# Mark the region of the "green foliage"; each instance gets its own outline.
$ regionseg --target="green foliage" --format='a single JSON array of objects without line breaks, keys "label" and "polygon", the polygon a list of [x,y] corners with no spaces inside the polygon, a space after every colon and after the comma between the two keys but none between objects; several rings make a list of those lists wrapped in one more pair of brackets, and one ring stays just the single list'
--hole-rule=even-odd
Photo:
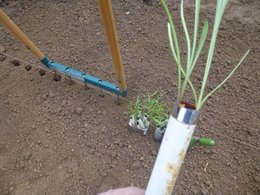
[{"label": "green foliage", "polygon": [[160,126],[161,127],[165,126],[165,122],[168,118],[167,110],[164,105],[164,104],[160,102],[161,98],[161,96],[156,92],[153,94],[148,96],[147,100],[145,102],[145,111],[146,115],[150,118],[152,122],[156,124],[156,126]]},{"label": "green foliage", "polygon": [[[131,102],[130,102],[128,106],[128,110],[127,114],[133,117],[133,119],[135,122],[134,126],[135,125],[140,117],[145,115],[146,116],[150,119],[152,123],[153,123],[157,126],[163,127],[168,124],[165,122],[168,118],[167,110],[164,105],[160,102],[161,98],[162,97],[156,92],[151,95],[148,95],[147,99],[143,101],[142,102],[138,96],[135,103]],[[144,125],[147,123],[145,122],[147,121],[143,120]]]},{"label": "green foliage", "polygon": [[135,103],[131,102],[129,103],[128,108],[128,112],[127,110],[126,114],[132,116],[135,124],[133,125],[136,125],[137,121],[137,119],[140,115],[142,110],[141,103],[139,96],[136,99]]},{"label": "green foliage", "polygon": [[162,129],[166,128],[166,127],[168,123],[168,115],[166,114],[163,116],[161,116],[153,118],[153,120],[157,127],[161,128]]},{"label": "green foliage", "polygon": [[[171,51],[178,68],[178,100],[181,101],[184,95],[188,84],[190,87],[194,96],[195,105],[197,110],[199,110],[208,98],[226,82],[233,74],[242,63],[249,52],[249,49],[242,58],[234,68],[225,78],[220,84],[215,87],[212,91],[205,95],[205,88],[207,83],[210,70],[215,49],[216,41],[219,28],[228,0],[218,0],[216,9],[215,18],[207,59],[204,73],[203,80],[199,93],[199,98],[192,81],[191,82],[190,77],[200,55],[206,39],[208,32],[208,22],[205,20],[200,36],[198,32],[200,20],[199,16],[200,12],[201,0],[196,0],[195,3],[194,31],[193,34],[193,42],[191,41],[189,33],[187,28],[184,11],[184,0],[181,0],[181,5],[180,9],[181,13],[181,20],[186,40],[187,48],[187,56],[186,65],[184,68],[181,58],[180,49],[178,44],[178,40],[175,28],[171,14],[165,0],[161,0],[162,4],[167,16],[168,20],[168,33]],[[200,37],[199,41],[197,43],[197,37]]]}]

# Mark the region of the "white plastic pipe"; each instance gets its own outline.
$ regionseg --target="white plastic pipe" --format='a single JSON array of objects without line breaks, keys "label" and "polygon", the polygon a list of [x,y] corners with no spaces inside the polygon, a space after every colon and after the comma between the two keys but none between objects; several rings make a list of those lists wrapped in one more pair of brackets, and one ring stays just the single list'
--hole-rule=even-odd
[{"label": "white plastic pipe", "polygon": [[170,118],[160,147],[149,182],[146,190],[145,195],[171,195],[178,175],[185,156],[191,139],[196,125],[192,125],[183,123],[181,117],[183,118],[183,114],[179,113],[179,115],[176,120],[174,117],[170,116]]}]

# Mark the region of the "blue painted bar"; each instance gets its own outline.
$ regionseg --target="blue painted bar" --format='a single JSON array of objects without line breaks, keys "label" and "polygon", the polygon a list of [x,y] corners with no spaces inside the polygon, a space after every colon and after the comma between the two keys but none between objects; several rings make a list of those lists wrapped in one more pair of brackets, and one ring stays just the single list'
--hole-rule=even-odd
[{"label": "blue painted bar", "polygon": [[96,77],[90,75],[81,71],[71,68],[62,64],[57,63],[49,60],[47,59],[49,58],[45,57],[41,60],[41,63],[45,65],[48,68],[56,70],[61,73],[81,81],[95,86],[110,92],[121,96],[124,97],[128,96],[127,95],[127,91],[120,91],[119,87],[118,86],[114,84]]}]

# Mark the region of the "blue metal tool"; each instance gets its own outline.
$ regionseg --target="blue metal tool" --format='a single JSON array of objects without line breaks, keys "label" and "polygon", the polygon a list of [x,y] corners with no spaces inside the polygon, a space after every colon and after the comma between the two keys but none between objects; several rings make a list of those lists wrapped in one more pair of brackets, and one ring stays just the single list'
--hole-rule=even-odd
[{"label": "blue metal tool", "polygon": [[[118,86],[114,84],[96,77],[95,77],[83,72],[55,62],[48,59],[35,45],[19,28],[18,26],[14,24],[12,20],[0,9],[0,20],[14,36],[24,44],[46,67],[71,77],[73,78],[100,88],[115,94],[123,97],[127,96],[127,90],[125,78],[123,70],[119,48],[117,40],[115,27],[112,13],[111,2],[108,0],[100,1],[101,13],[105,16],[104,23],[105,29],[108,35],[108,41],[110,48],[118,82]],[[111,28],[111,24],[113,24]]]},{"label": "blue metal tool", "polygon": [[48,68],[55,70],[65,75],[69,76],[73,78],[81,81],[95,86],[108,91],[117,95],[124,97],[126,97],[127,93],[127,91],[120,91],[119,87],[118,86],[114,84],[96,77],[90,75],[81,71],[71,68],[62,64],[57,63],[53,61],[50,61],[46,56],[41,60],[40,60],[42,64],[43,64]]}]

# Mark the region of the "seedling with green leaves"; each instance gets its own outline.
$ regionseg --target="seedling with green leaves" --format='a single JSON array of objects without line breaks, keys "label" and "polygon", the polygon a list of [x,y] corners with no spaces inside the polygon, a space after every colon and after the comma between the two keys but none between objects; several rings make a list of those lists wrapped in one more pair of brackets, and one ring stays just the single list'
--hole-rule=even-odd
[{"label": "seedling with green leaves", "polygon": [[130,102],[128,106],[128,111],[125,113],[128,114],[130,116],[129,125],[129,129],[130,129],[137,132],[144,134],[142,135],[146,135],[146,134],[150,125],[150,120],[149,118],[144,112],[143,106],[141,101],[139,97],[137,97],[135,102]]},{"label": "seedling with green leaves", "polygon": [[158,128],[165,129],[167,125],[168,121],[168,112],[164,104],[160,102],[161,98],[161,97],[158,92],[156,92],[151,95],[148,95],[147,99],[143,101],[141,101],[139,97],[137,97],[135,103],[131,102],[130,102],[128,106],[128,110],[127,114],[130,115],[129,128],[135,131],[141,132],[145,135],[151,123],[155,125],[157,129]]},{"label": "seedling with green leaves", "polygon": [[140,117],[141,111],[142,111],[141,102],[139,97],[139,95],[136,99],[135,103],[131,102],[130,102],[128,106],[128,110],[126,114],[130,115],[132,117],[133,125],[135,126],[137,125],[138,117]]},{"label": "seedling with green leaves", "polygon": [[161,96],[156,92],[151,95],[150,96],[149,94],[147,99],[143,101],[141,101],[139,97],[137,97],[135,103],[131,102],[130,102],[128,106],[128,110],[127,114],[130,115],[130,125],[138,128],[145,129],[149,128],[150,122],[154,123],[156,126],[165,127],[167,123],[167,121],[166,123],[168,117],[165,106],[160,102]]},{"label": "seedling with green leaves", "polygon": [[162,126],[165,124],[164,120],[165,122],[168,118],[167,112],[166,108],[163,103],[160,102],[161,98],[161,97],[158,92],[156,92],[151,95],[148,95],[148,97],[146,101],[145,100],[144,108],[146,115],[150,118],[152,122],[156,124],[156,126]]},{"label": "seedling with green leaves", "polygon": [[223,80],[220,84],[216,86],[213,90],[206,94],[205,93],[206,85],[208,81],[209,73],[212,65],[212,61],[214,53],[216,46],[216,42],[219,28],[223,14],[229,0],[217,0],[217,4],[215,18],[209,46],[205,69],[202,83],[198,94],[194,86],[194,81],[191,80],[191,75],[194,69],[198,59],[200,55],[207,37],[208,31],[209,26],[207,21],[205,21],[200,36],[198,32],[199,30],[200,16],[201,0],[195,0],[195,12],[194,21],[193,38],[191,39],[186,23],[184,11],[184,0],[181,0],[180,12],[182,25],[184,32],[186,40],[187,46],[187,59],[185,63],[180,60],[182,59],[177,35],[172,17],[168,7],[165,0],[161,0],[161,2],[167,15],[168,21],[168,32],[170,47],[172,52],[173,58],[177,65],[178,69],[178,100],[180,103],[183,99],[188,85],[189,85],[194,97],[194,101],[196,108],[196,110],[200,110],[202,106],[210,96],[222,86],[234,73],[242,63],[250,51],[248,50],[233,69]]},{"label": "seedling with green leaves", "polygon": [[163,116],[161,116],[153,118],[153,120],[156,125],[156,127],[161,128],[163,129],[167,127],[168,121],[168,115],[166,114]]},{"label": "seedling with green leaves", "polygon": [[[169,119],[168,111],[165,105],[160,101],[161,97],[158,92],[156,92],[151,95],[148,95],[148,97],[145,101],[141,101],[138,95],[135,102],[130,102],[128,106],[128,110],[127,114],[130,115],[130,120],[135,127],[138,127],[142,129],[146,129],[148,124],[150,124],[150,120],[155,126],[154,138],[159,141],[161,141],[168,123],[168,117]],[[194,145],[195,143],[199,143],[203,145],[207,145],[211,146],[215,144],[214,140],[208,139],[209,138],[204,138],[192,137],[191,144],[190,142],[190,147]]]}]

